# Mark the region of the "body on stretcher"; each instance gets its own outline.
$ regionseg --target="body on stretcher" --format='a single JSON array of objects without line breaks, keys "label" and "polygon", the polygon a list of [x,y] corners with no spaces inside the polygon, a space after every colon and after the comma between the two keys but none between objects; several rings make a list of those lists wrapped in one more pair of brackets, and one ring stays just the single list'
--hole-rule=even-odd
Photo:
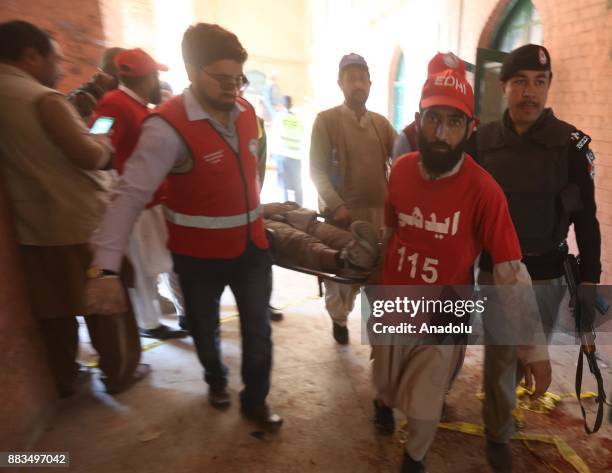
[{"label": "body on stretcher", "polygon": [[345,284],[364,284],[378,260],[379,247],[378,232],[374,227],[366,222],[354,222],[350,231],[341,229],[322,221],[315,211],[303,208],[292,202],[264,204],[264,222],[274,264],[284,268],[316,276],[320,284],[323,279]]}]

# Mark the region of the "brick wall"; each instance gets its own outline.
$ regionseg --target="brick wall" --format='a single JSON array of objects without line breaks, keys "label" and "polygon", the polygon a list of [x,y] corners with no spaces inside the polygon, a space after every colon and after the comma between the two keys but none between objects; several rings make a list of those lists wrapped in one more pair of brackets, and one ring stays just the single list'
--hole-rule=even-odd
[{"label": "brick wall", "polygon": [[64,63],[64,76],[58,84],[58,88],[63,91],[71,90],[89,79],[95,71],[100,57],[104,49],[104,33],[98,0],[0,0],[0,21],[5,21],[17,19],[28,21],[50,32],[60,44],[66,59]]},{"label": "brick wall", "polygon": [[[591,147],[596,155],[596,196],[602,233],[602,257],[603,269],[602,282],[612,285],[612,87],[610,83],[612,76],[612,10],[609,0],[533,0],[540,14],[543,26],[543,42],[551,54],[554,76],[548,104],[553,108],[558,117],[573,124],[593,138]],[[511,0],[464,0],[460,56],[474,59],[476,47],[489,47],[495,30]]]},{"label": "brick wall", "polygon": [[[603,244],[604,281],[612,284],[612,88],[609,82],[612,75],[612,9],[608,0],[533,0],[542,18],[544,42],[552,54],[554,78],[548,103],[559,117],[574,124],[593,138],[592,148],[596,154],[596,179],[598,214],[602,228]],[[105,41],[99,2],[90,0],[0,0],[0,21],[17,18],[28,20],[52,32],[60,42],[66,56],[65,75],[59,85],[60,90],[68,90],[87,80],[94,71]],[[494,31],[511,0],[448,0],[446,25],[458,24],[458,12],[462,7],[459,55],[469,60],[474,60],[477,47],[489,46]],[[140,5],[150,5],[150,0],[102,0],[108,18],[122,16],[124,9]],[[117,38],[118,33],[108,30],[110,42],[124,42],[128,38]],[[390,32],[376,33],[400,35],[402,31]],[[141,23],[143,18],[132,18],[135,23]],[[114,11],[115,16],[109,15],[107,10]],[[125,29],[116,25],[119,32]]]},{"label": "brick wall", "polygon": [[598,206],[598,215],[602,232],[602,248],[603,282],[612,284],[612,95],[612,87],[609,82],[612,77],[612,11],[607,0],[584,0],[580,1],[566,0],[535,1],[540,12],[544,28],[544,40],[551,53],[554,76],[549,101],[558,117],[571,123],[591,136],[593,140],[591,147],[596,156],[596,198]]}]

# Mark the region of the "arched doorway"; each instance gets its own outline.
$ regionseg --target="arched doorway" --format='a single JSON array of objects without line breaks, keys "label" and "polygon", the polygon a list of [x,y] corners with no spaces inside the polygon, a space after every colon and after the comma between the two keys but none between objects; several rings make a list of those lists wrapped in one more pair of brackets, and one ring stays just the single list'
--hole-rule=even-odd
[{"label": "arched doorway", "polygon": [[531,0],[519,0],[511,8],[503,19],[493,41],[492,48],[504,52],[509,52],[518,47],[525,44],[542,44],[542,25],[539,14]]},{"label": "arched doorway", "polygon": [[509,3],[498,18],[492,18],[489,23],[494,22],[493,34],[489,36],[489,40],[477,50],[475,86],[475,103],[476,113],[483,124],[500,118],[506,108],[506,104],[499,85],[499,76],[503,59],[508,52],[522,45],[530,43],[542,44],[542,25],[539,14],[531,0],[514,0]]},{"label": "arched doorway", "polygon": [[405,111],[405,86],[406,70],[403,52],[400,51],[398,57],[393,75],[392,100],[391,99],[392,109],[392,124],[397,131],[401,130],[406,124],[406,120],[404,115]]}]

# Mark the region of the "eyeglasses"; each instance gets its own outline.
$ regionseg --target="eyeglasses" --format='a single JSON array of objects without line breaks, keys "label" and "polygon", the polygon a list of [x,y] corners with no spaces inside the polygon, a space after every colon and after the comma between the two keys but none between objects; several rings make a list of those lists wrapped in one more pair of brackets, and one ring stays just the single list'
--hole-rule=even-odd
[{"label": "eyeglasses", "polygon": [[220,74],[214,74],[210,73],[203,69],[206,74],[213,79],[218,82],[221,88],[227,90],[238,89],[238,91],[243,91],[249,86],[249,81],[247,77],[243,74],[236,76],[232,76]]}]

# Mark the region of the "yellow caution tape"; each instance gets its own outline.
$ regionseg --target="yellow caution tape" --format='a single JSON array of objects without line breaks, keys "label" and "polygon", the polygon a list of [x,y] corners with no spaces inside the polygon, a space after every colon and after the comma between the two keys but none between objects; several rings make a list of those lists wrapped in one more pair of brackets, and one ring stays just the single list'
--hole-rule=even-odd
[{"label": "yellow caution tape", "polygon": [[526,427],[526,423],[522,409],[518,404],[514,409],[512,414],[513,414],[516,429],[520,431],[524,430]]},{"label": "yellow caution tape", "polygon": [[[511,438],[515,440],[522,440],[526,445],[526,442],[533,441],[554,445],[564,460],[568,463],[579,473],[591,473],[590,469],[578,455],[564,440],[557,436],[544,434],[537,434],[517,433]],[[463,433],[471,435],[484,436],[484,430],[483,426],[462,422],[455,422],[451,423],[440,423],[439,427],[444,429]]]},{"label": "yellow caution tape", "polygon": [[[576,398],[576,393],[567,393],[559,395],[549,392],[547,392],[536,400],[532,402],[530,398],[524,399],[520,399],[520,398],[531,395],[531,392],[522,386],[517,387],[517,395],[519,407],[523,409],[539,413],[548,413],[554,410],[557,405],[564,399],[569,398]],[[582,392],[579,399],[590,399],[597,398],[597,394],[593,392]]]},{"label": "yellow caution tape", "polygon": [[164,344],[166,342],[162,340],[157,340],[150,343],[146,344],[141,347],[141,351],[145,351],[159,346]]},{"label": "yellow caution tape", "polygon": [[529,442],[524,440],[523,443],[524,445],[531,454],[541,463],[556,473],[563,473],[557,468],[542,458],[537,453],[530,445]]},{"label": "yellow caution tape", "polygon": [[[524,419],[520,409],[543,414],[547,414],[554,410],[557,405],[564,399],[577,397],[574,393],[567,393],[559,395],[549,392],[548,391],[535,400],[531,400],[529,397],[533,392],[528,390],[523,386],[516,387],[517,407],[513,413],[518,425]],[[582,392],[580,398],[587,399],[597,398],[597,394],[593,392]],[[485,396],[483,392],[480,392],[476,395],[478,399],[483,400]]]}]

